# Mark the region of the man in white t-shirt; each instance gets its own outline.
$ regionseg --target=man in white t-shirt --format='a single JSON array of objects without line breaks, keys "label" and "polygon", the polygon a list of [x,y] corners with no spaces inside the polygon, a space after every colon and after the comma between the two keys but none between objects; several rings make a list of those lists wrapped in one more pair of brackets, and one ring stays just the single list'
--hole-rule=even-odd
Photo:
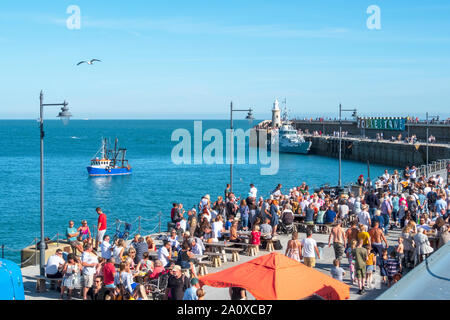
[{"label": "man in white t-shirt", "polygon": [[371,226],[371,222],[370,215],[368,211],[368,205],[363,205],[362,209],[363,210],[359,212],[357,216],[358,218],[359,223],[360,223],[368,227],[369,229]]},{"label": "man in white t-shirt", "polygon": [[257,188],[253,185],[255,184],[250,184],[250,191],[249,191],[251,195],[251,197],[255,198],[256,200],[257,194]]},{"label": "man in white t-shirt", "polygon": [[101,257],[107,260],[111,258],[112,253],[110,241],[110,237],[109,235],[105,235],[103,238],[103,240],[99,247],[100,247],[101,253]]},{"label": "man in white t-shirt", "polygon": [[320,259],[320,254],[317,245],[316,241],[312,238],[312,230],[308,229],[306,233],[307,237],[303,239],[301,243],[302,245],[302,255],[304,259],[304,263],[306,266],[314,268],[315,266],[315,258],[317,253],[317,258]]},{"label": "man in white t-shirt", "polygon": [[163,266],[165,267],[169,266],[172,253],[172,249],[171,244],[170,242],[166,240],[163,245],[158,251],[158,260],[160,260],[161,261]]},{"label": "man in white t-shirt", "polygon": [[57,249],[55,254],[49,257],[47,261],[46,268],[46,277],[49,278],[62,278],[61,270],[65,262],[65,261],[62,256],[62,251],[61,249]]},{"label": "man in white t-shirt", "polygon": [[83,300],[87,300],[87,293],[89,289],[93,286],[94,282],[94,277],[98,263],[97,256],[92,252],[93,248],[91,244],[86,244],[84,251],[81,258],[83,269],[82,268],[83,284]]},{"label": "man in white t-shirt", "polygon": [[216,220],[212,224],[212,229],[213,237],[214,239],[218,239],[222,237],[221,232],[225,231],[224,230],[224,227],[222,219],[222,216],[217,216]]}]

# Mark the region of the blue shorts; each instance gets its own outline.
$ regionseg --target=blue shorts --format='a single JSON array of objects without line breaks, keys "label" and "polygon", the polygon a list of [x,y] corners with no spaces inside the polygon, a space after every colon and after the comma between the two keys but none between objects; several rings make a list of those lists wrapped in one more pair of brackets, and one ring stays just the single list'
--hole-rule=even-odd
[{"label": "blue shorts", "polygon": [[373,273],[374,271],[374,265],[367,265],[366,268],[366,272],[369,273]]}]

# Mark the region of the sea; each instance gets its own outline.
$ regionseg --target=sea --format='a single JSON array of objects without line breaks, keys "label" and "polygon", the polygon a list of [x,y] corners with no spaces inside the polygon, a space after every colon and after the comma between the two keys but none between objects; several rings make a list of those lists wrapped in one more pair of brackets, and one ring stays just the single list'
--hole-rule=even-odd
[{"label": "sea", "polygon": [[[132,223],[132,233],[140,227],[141,235],[158,231],[160,222],[162,230],[166,230],[173,201],[183,203],[186,210],[198,204],[202,196],[209,194],[212,200],[223,194],[230,177],[230,164],[180,164],[174,163],[172,155],[174,148],[181,142],[177,139],[172,142],[172,134],[178,129],[191,134],[192,160],[194,156],[194,140],[202,137],[194,134],[194,120],[71,120],[67,126],[56,120],[46,120],[44,146],[45,236],[54,239],[64,237],[69,220],[74,220],[77,227],[81,225],[81,220],[87,220],[92,232],[97,221],[96,207],[101,207],[108,217],[107,234],[114,235],[117,226],[123,227],[118,221]],[[35,120],[0,120],[0,212],[1,216],[0,231],[0,243],[3,257],[20,263],[20,250],[40,238],[40,160],[39,125]],[[325,184],[336,185],[338,180],[338,159],[312,155],[280,154],[278,174],[262,176],[260,168],[268,165],[250,163],[247,158],[244,164],[234,164],[233,179],[233,189],[237,196],[246,197],[249,191],[249,184],[254,183],[258,190],[258,196],[267,197],[277,184],[282,183],[284,192],[305,182],[313,189]],[[119,146],[127,149],[127,157],[134,173],[128,176],[100,177],[89,177],[86,168],[101,146],[101,138],[109,138],[111,143],[118,137]],[[367,175],[367,163],[342,160],[342,184],[355,182],[359,174]],[[208,129],[217,129],[224,135],[230,124],[228,120],[205,120],[200,122],[204,133]],[[392,170],[396,168],[371,164],[370,171],[372,177],[381,175],[385,169]],[[250,123],[244,119],[233,122],[235,128],[246,130],[258,122]],[[223,157],[227,156],[225,139],[223,145]],[[203,149],[211,142],[202,142]]]}]

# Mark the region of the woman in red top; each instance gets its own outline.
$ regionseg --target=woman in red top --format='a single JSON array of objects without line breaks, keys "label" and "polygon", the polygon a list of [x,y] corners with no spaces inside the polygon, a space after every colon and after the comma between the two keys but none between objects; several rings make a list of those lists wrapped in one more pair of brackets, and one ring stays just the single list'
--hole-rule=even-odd
[{"label": "woman in red top", "polygon": [[251,244],[258,245],[262,244],[261,243],[260,240],[261,234],[260,229],[258,225],[256,225],[255,227],[254,225],[253,231],[251,233]]}]

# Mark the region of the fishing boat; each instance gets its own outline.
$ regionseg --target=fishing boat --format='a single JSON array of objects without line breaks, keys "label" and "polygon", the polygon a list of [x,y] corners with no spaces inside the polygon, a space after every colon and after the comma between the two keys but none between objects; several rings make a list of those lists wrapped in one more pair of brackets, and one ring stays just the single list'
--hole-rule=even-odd
[{"label": "fishing boat", "polygon": [[[108,139],[102,139],[102,145],[101,147],[94,156],[94,157],[91,161],[91,165],[86,168],[90,176],[105,176],[124,175],[128,175],[132,173],[132,170],[128,162],[125,158],[127,149],[118,147],[118,139],[115,139],[114,149],[108,149]],[[97,156],[100,154],[100,157]]]}]

